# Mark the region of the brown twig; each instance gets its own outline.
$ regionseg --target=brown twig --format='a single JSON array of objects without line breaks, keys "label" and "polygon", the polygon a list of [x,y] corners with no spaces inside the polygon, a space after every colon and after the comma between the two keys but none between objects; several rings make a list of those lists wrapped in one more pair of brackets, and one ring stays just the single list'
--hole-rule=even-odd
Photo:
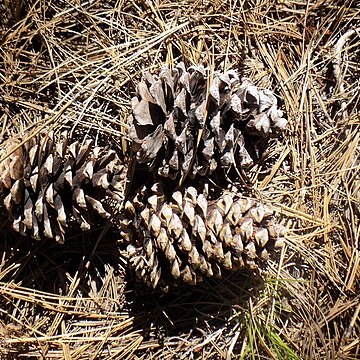
[{"label": "brown twig", "polygon": [[[333,66],[333,73],[341,96],[344,94],[345,90],[343,79],[342,70],[342,54],[343,48],[346,42],[355,34],[359,35],[360,27],[356,28],[347,30],[338,40],[333,48],[334,58],[332,62]],[[347,104],[345,100],[341,100],[341,107],[343,119],[346,119],[348,116],[347,109],[346,111]]]}]

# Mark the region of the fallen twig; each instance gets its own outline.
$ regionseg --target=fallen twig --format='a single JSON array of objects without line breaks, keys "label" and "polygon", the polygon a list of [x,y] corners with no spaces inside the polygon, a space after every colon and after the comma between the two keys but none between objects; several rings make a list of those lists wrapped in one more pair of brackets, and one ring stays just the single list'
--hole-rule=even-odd
[{"label": "fallen twig", "polygon": [[[346,42],[349,38],[355,34],[359,34],[360,30],[360,27],[356,28],[347,30],[339,39],[336,43],[334,47],[334,58],[332,62],[333,66],[333,73],[341,95],[345,92],[343,78],[341,75],[341,66],[342,60],[341,53],[344,46]],[[348,116],[346,108],[346,101],[342,97],[341,106],[342,114],[344,120]]]}]

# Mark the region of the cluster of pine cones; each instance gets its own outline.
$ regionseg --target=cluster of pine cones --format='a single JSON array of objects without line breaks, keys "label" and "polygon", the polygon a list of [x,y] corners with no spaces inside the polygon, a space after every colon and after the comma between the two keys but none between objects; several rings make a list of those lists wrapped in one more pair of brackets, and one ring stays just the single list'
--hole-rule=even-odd
[{"label": "cluster of pine cones", "polygon": [[96,145],[92,140],[74,141],[65,133],[56,137],[52,134],[40,134],[23,143],[13,143],[12,148],[0,150],[0,158],[6,159],[0,163],[0,211],[6,214],[14,230],[23,235],[37,239],[50,238],[63,244],[69,231],[87,231],[106,219],[113,221],[127,245],[128,262],[135,275],[152,288],[165,288],[170,284],[185,283],[196,284],[206,277],[221,277],[223,272],[244,267],[255,269],[267,260],[274,250],[283,246],[285,231],[284,227],[277,223],[271,206],[246,196],[241,185],[241,175],[260,159],[270,139],[279,136],[287,123],[277,105],[277,99],[271,91],[258,89],[249,79],[240,79],[236,71],[214,72],[201,66],[187,68],[181,63],[172,69],[166,67],[156,75],[145,73],[137,88],[128,122],[132,154],[126,158],[133,158],[133,164],[124,161],[114,150]]}]

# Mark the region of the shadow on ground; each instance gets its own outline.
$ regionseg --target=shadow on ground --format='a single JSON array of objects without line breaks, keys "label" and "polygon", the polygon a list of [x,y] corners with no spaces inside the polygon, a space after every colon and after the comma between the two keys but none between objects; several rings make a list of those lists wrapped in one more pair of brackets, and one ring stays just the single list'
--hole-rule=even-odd
[{"label": "shadow on ground", "polygon": [[[128,282],[127,287],[129,291],[126,295],[129,313],[134,317],[134,328],[139,331],[146,341],[155,341],[160,348],[170,342],[172,338],[183,338],[185,343],[201,339],[205,340],[209,335],[223,328],[227,328],[226,334],[231,333],[231,328],[247,314],[249,309],[249,298],[258,299],[260,293],[264,287],[263,279],[247,270],[243,270],[233,273],[229,273],[221,280],[207,279],[197,287],[186,286],[170,289],[169,293],[152,292],[147,288],[132,281]],[[218,341],[227,341],[219,335]]]}]

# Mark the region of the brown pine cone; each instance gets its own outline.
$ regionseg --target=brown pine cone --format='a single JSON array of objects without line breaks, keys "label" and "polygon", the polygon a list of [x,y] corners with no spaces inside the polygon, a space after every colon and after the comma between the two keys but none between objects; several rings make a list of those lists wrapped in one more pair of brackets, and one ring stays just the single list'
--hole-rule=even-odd
[{"label": "brown pine cone", "polygon": [[[60,243],[64,242],[66,229],[75,227],[81,230],[89,230],[91,226],[96,224],[98,218],[109,218],[110,206],[109,202],[114,201],[120,204],[123,200],[126,182],[126,167],[119,159],[115,151],[95,146],[92,140],[88,140],[81,144],[77,141],[70,143],[68,137],[63,137],[56,143],[52,134],[35,136],[12,152],[10,148],[6,150],[10,155],[0,163],[0,203],[6,211],[14,229],[22,235],[30,235],[35,239],[39,240],[44,237],[53,238]],[[17,143],[12,148],[17,148]]]},{"label": "brown pine cone", "polygon": [[282,112],[277,109],[277,99],[270,90],[260,90],[248,79],[240,79],[235,71],[219,72],[212,74],[202,66],[191,67],[187,70],[182,62],[172,70],[165,68],[157,75],[144,74],[142,81],[138,84],[136,97],[132,99],[132,113],[129,119],[130,125],[130,136],[133,141],[138,163],[146,163],[150,170],[155,170],[159,175],[173,179],[208,175],[218,168],[231,169],[248,168],[261,156],[261,152],[266,148],[268,138],[277,134],[285,128],[287,122],[282,116]]},{"label": "brown pine cone", "polygon": [[181,282],[196,284],[206,277],[221,277],[224,270],[234,270],[244,267],[255,269],[268,259],[273,250],[283,246],[285,229],[275,221],[273,209],[268,205],[231,193],[225,193],[215,201],[208,200],[207,196],[198,192],[194,187],[188,187],[173,193],[171,200],[167,202],[159,184],[155,184],[150,191],[144,187],[138,193],[131,202],[127,201],[125,205],[126,218],[135,220],[123,220],[122,227],[122,233],[129,243],[128,250],[130,268],[134,270],[138,278],[154,289],[159,285],[163,288],[172,283]]}]

